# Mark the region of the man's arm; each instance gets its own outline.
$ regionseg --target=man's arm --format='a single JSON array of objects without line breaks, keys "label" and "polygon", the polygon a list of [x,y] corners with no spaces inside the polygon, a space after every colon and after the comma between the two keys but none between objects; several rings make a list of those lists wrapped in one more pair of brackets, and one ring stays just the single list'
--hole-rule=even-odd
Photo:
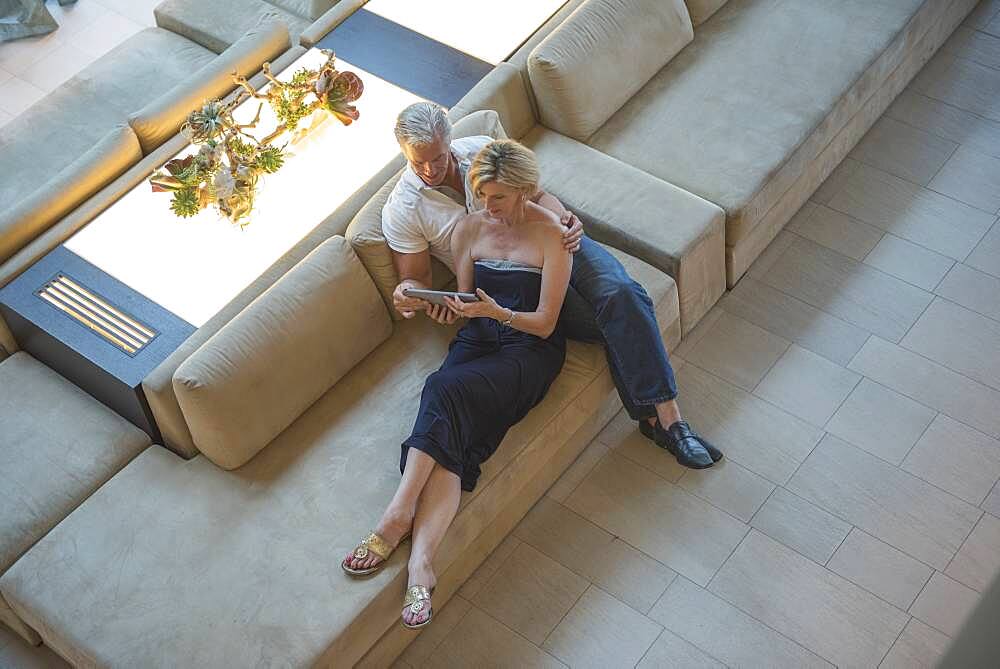
[{"label": "man's arm", "polygon": [[580,247],[580,241],[583,236],[583,227],[576,215],[566,209],[559,199],[544,190],[539,190],[531,200],[540,206],[554,213],[566,229],[563,233],[563,241],[565,249],[574,254]]},{"label": "man's arm", "polygon": [[450,324],[457,320],[457,316],[447,308],[439,305],[434,305],[420,299],[407,297],[403,291],[408,288],[431,289],[432,283],[431,256],[428,248],[418,253],[402,253],[392,250],[393,260],[400,282],[395,289],[393,295],[394,306],[404,318],[411,318],[419,311],[425,311],[430,318],[442,324]]}]

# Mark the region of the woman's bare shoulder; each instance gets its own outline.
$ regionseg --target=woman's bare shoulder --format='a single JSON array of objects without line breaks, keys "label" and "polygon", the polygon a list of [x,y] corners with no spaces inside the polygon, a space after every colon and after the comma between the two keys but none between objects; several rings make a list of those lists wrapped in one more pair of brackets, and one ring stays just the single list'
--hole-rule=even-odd
[{"label": "woman's bare shoulder", "polygon": [[531,218],[531,222],[535,224],[534,228],[545,241],[549,241],[556,240],[561,242],[564,227],[557,216],[549,210],[537,205],[532,205],[529,210],[529,215]]}]

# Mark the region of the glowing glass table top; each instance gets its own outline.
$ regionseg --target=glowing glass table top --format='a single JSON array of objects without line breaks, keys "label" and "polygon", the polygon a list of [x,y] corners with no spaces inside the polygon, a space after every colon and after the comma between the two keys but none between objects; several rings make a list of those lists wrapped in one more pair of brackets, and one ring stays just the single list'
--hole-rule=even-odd
[{"label": "glowing glass table top", "polygon": [[492,0],[370,0],[362,8],[493,65],[504,60],[512,53],[564,4],[567,0],[506,0],[499,2]]},{"label": "glowing glass table top", "polygon": [[[400,151],[391,131],[399,110],[421,98],[338,58],[337,69],[354,71],[364,81],[365,91],[356,104],[361,119],[346,127],[330,116],[300,142],[288,146],[285,164],[276,174],[262,176],[254,210],[245,228],[231,223],[210,206],[189,219],[178,218],[170,211],[170,193],[154,193],[145,180],[65,242],[65,247],[188,322],[199,328],[328,216]],[[317,49],[310,50],[276,77],[284,81],[302,67],[318,68],[327,58]],[[253,118],[260,100],[248,100],[237,110],[237,121],[246,122]],[[270,108],[265,103],[258,128],[263,135],[277,125]],[[181,158],[195,151],[191,145],[177,154]]]}]

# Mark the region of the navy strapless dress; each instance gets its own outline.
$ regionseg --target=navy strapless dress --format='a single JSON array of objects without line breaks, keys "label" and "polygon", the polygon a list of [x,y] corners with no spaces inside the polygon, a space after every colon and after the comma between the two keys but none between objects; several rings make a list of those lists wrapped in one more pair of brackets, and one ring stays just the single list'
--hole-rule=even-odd
[{"label": "navy strapless dress", "polygon": [[[411,435],[402,445],[400,472],[404,470],[409,448],[415,448],[428,454],[439,464],[460,477],[462,490],[473,491],[480,474],[480,465],[492,455],[509,429],[541,401],[562,367],[565,357],[565,339],[559,328],[547,339],[521,332],[489,318],[474,318],[462,327],[450,345],[448,354],[441,368],[428,377],[423,388],[418,416]],[[480,260],[475,262],[475,286],[484,290],[502,306],[521,312],[536,310],[540,299],[541,269],[507,261]]]}]

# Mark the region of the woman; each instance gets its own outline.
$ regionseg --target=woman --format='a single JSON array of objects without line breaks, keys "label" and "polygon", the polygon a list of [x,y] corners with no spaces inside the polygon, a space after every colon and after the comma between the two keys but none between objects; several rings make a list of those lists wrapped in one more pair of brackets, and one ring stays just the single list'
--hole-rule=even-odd
[{"label": "woman", "polygon": [[416,628],[431,622],[430,594],[436,582],[432,567],[433,556],[458,509],[461,490],[472,491],[480,473],[480,465],[492,455],[508,430],[540,402],[563,365],[566,341],[556,327],[572,268],[572,258],[563,246],[563,228],[556,216],[530,200],[538,192],[538,167],[532,152],[515,141],[499,140],[486,145],[473,160],[468,174],[473,190],[486,206],[458,223],[452,238],[459,292],[475,292],[481,300],[470,304],[450,299],[448,308],[470,320],[458,333],[441,368],[426,379],[414,431],[402,445],[400,485],[376,529],[345,558],[341,566],[348,574],[360,576],[378,571],[394,548],[412,532],[408,587],[401,619],[405,627]]}]

